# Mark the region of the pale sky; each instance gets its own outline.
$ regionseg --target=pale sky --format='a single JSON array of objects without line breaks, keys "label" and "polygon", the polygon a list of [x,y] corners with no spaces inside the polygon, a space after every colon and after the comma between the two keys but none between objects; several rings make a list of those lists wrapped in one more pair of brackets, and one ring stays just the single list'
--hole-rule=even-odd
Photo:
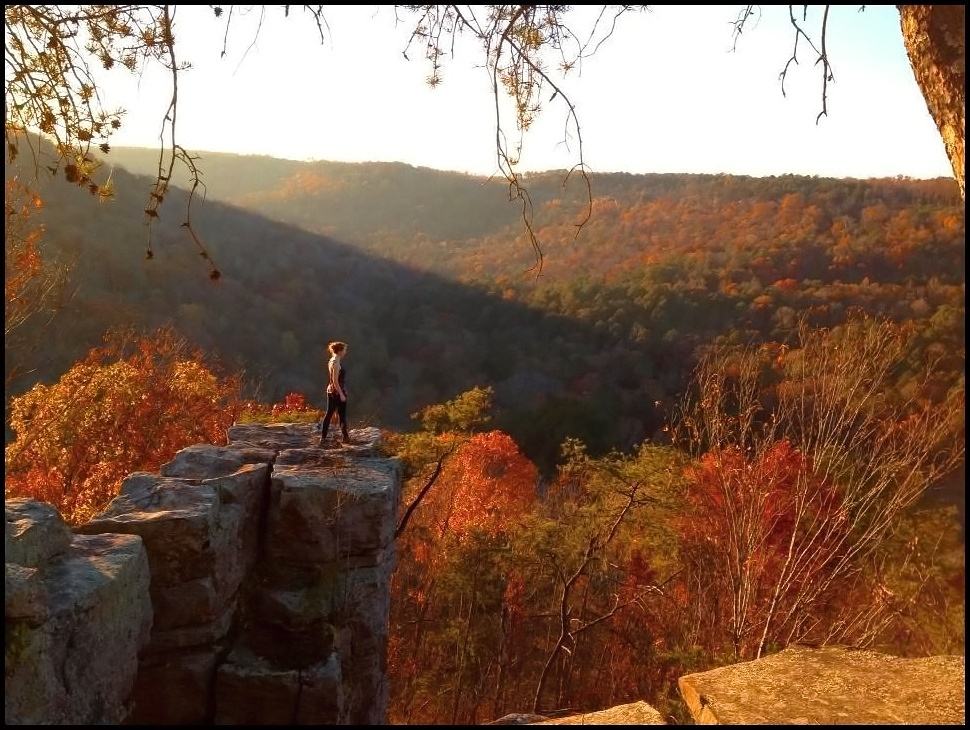
[{"label": "pale sky", "polygon": [[[828,46],[836,80],[829,85],[829,116],[814,124],[820,108],[821,74],[803,43],[783,98],[777,76],[791,53],[792,35],[786,6],[764,6],[759,23],[752,23],[732,53],[731,22],[741,6],[657,6],[649,12],[624,15],[613,37],[560,84],[576,104],[583,130],[587,162],[594,171],[728,173],[762,176],[789,173],[841,177],[907,176],[931,177],[952,175],[943,145],[914,79],[901,39],[897,10],[892,6],[834,6],[830,12]],[[392,6],[326,7],[331,33],[322,47],[311,20],[294,6],[286,20],[280,7],[269,8],[254,46],[242,57],[255,32],[259,11],[234,16],[227,57],[220,59],[224,23],[216,21],[208,8],[179,6],[175,22],[177,50],[193,67],[180,76],[179,138],[188,150],[262,154],[298,160],[389,161],[488,175],[495,173],[494,106],[486,72],[479,66],[481,52],[471,43],[458,44],[454,60],[446,57],[442,85],[431,90],[425,81],[430,69],[419,47],[412,50],[410,63],[401,56],[413,23],[396,26]],[[129,111],[113,145],[155,146],[171,78],[150,68],[139,79],[121,69],[105,75],[106,100]],[[522,170],[570,168],[577,158],[562,144],[565,109],[551,102],[527,136]],[[817,33],[819,6],[810,6],[809,24]]]}]

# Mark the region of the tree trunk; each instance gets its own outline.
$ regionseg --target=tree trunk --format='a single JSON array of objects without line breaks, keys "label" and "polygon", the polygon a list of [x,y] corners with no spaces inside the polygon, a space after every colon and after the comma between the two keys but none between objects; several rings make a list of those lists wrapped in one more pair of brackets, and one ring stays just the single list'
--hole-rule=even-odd
[{"label": "tree trunk", "polygon": [[961,195],[965,199],[964,167],[965,123],[965,7],[961,5],[899,5],[899,10],[903,39],[916,79],[943,140]]}]

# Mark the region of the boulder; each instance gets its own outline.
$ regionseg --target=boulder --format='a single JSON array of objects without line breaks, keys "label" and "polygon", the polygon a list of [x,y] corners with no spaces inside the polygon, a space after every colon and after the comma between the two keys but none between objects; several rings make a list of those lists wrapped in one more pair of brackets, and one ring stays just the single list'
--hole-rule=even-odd
[{"label": "boulder", "polygon": [[86,534],[117,533],[141,535],[149,556],[153,590],[212,575],[215,556],[212,547],[220,501],[217,491],[212,487],[188,483],[182,480],[137,472],[125,479],[119,494],[102,513],[87,523],[77,527],[75,531]]},{"label": "boulder", "polygon": [[262,498],[268,484],[269,467],[265,464],[245,464],[234,473],[191,483],[185,480],[141,473],[133,474],[124,480],[121,492],[99,516],[75,529],[86,534],[110,532],[140,535],[145,542],[152,573],[151,591],[156,613],[156,630],[160,631],[196,625],[210,625],[220,620],[257,557]]},{"label": "boulder", "polygon": [[647,703],[641,701],[614,707],[600,711],[579,714],[553,719],[545,719],[530,724],[544,725],[561,724],[592,725],[656,725],[667,724],[662,716],[657,710]]},{"label": "boulder", "polygon": [[8,724],[117,724],[126,716],[125,705],[135,679],[138,652],[148,638],[152,614],[149,596],[149,563],[140,537],[129,535],[108,534],[92,536],[76,535],[68,550],[37,569],[37,574],[17,576],[35,584],[46,605],[42,622],[36,614],[29,620],[7,614],[5,630],[5,719]]},{"label": "boulder", "polygon": [[876,652],[837,647],[815,648],[792,646],[780,652],[755,660],[682,677],[678,681],[680,691],[696,721],[701,724],[904,724],[924,725],[965,724],[964,679],[964,656],[939,656],[919,658],[901,658]]},{"label": "boulder", "polygon": [[46,564],[50,559],[67,551],[72,541],[72,532],[54,507],[46,503],[26,498],[12,498],[5,501],[6,522],[5,527],[5,562],[12,563],[30,568],[35,568]]},{"label": "boulder", "polygon": [[269,464],[273,462],[276,452],[270,449],[245,447],[237,448],[216,446],[209,444],[196,444],[180,450],[171,461],[163,465],[160,469],[161,476],[188,479],[205,479],[233,474],[246,464],[256,463]]}]

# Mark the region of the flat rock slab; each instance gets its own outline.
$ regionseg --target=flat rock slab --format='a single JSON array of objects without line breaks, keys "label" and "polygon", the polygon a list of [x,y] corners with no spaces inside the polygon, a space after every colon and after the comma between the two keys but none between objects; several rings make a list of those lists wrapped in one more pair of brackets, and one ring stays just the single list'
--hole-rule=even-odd
[{"label": "flat rock slab", "polygon": [[287,449],[294,449],[314,447],[319,445],[320,433],[318,425],[314,423],[307,424],[293,423],[275,423],[271,424],[239,424],[231,426],[227,432],[230,447],[255,447],[279,451]]},{"label": "flat rock slab", "polygon": [[296,449],[285,449],[280,452],[275,462],[277,467],[330,468],[338,468],[344,466],[348,463],[346,459],[339,450],[316,447],[309,447]]},{"label": "flat rock slab", "polygon": [[920,658],[901,658],[875,652],[835,647],[813,648],[793,646],[778,653],[756,660],[680,677],[679,690],[698,724],[913,724],[918,725],[965,724],[964,676],[965,658],[961,656],[940,656]]},{"label": "flat rock slab", "polygon": [[662,715],[657,710],[647,703],[641,701],[628,704],[616,706],[610,709],[529,723],[537,725],[569,724],[582,725],[666,725]]},{"label": "flat rock slab", "polygon": [[[273,424],[238,424],[228,428],[229,449],[267,449],[279,452],[294,449],[311,449],[320,447],[320,425],[316,423],[305,424],[293,423],[275,423]],[[381,430],[373,426],[349,430],[350,444],[345,445],[338,441],[328,437],[327,447],[333,452],[358,456],[372,456],[379,455],[381,440]]]},{"label": "flat rock slab", "polygon": [[488,725],[522,725],[536,723],[548,719],[546,716],[530,713],[511,713],[490,722],[483,724]]}]

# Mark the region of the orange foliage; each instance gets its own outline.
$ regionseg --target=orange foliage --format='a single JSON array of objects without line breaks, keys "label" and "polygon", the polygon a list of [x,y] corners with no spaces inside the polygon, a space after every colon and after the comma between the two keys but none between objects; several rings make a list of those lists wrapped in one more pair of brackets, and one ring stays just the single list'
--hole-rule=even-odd
[{"label": "orange foliage", "polygon": [[187,445],[200,442],[225,443],[225,430],[233,422],[239,385],[237,377],[221,378],[213,373],[199,352],[193,352],[171,330],[163,329],[145,337],[114,335],[103,348],[95,348],[51,386],[38,384],[27,393],[12,400],[10,422],[17,439],[5,449],[6,496],[26,496],[51,503],[74,525],[91,518],[117,494],[121,479],[133,471],[153,471]]},{"label": "orange foliage", "polygon": [[437,489],[428,510],[439,535],[449,531],[460,539],[475,529],[494,535],[501,531],[508,521],[528,511],[535,499],[537,469],[519,450],[513,438],[498,430],[476,435],[460,447],[454,457],[447,461],[441,476],[441,489]]},{"label": "orange foliage", "polygon": [[773,287],[785,291],[793,291],[797,289],[799,284],[797,280],[792,278],[784,278],[774,282]]}]

